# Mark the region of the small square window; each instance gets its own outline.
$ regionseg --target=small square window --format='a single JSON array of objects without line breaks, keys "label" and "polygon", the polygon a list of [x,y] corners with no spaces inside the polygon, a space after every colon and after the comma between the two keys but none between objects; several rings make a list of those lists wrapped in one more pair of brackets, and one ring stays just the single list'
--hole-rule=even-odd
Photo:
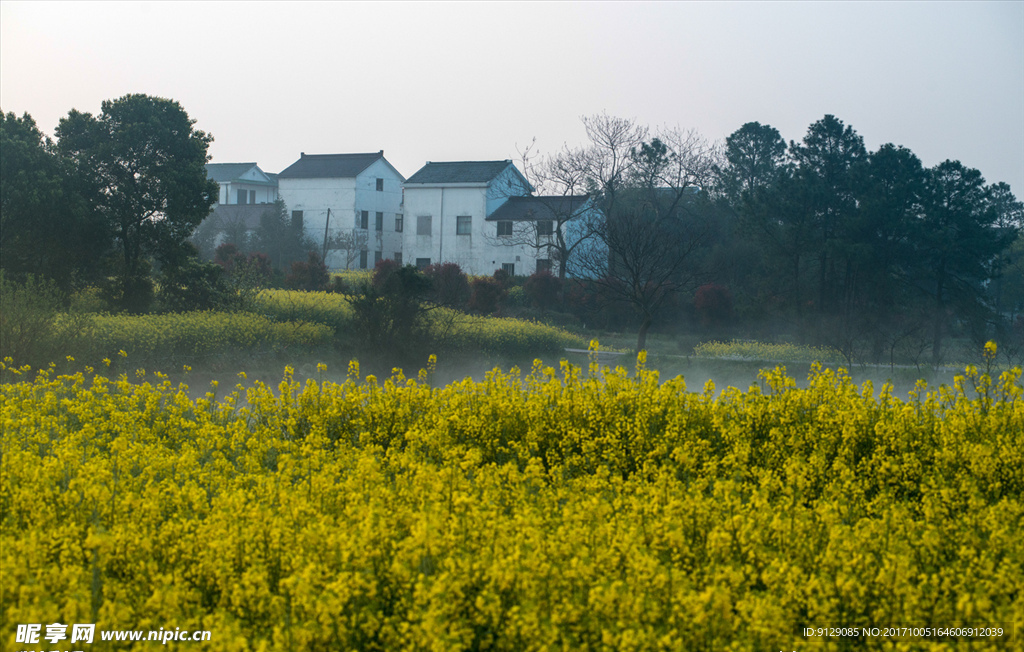
[{"label": "small square window", "polygon": [[417,235],[432,235],[432,216],[426,215],[428,216],[417,216]]},{"label": "small square window", "polygon": [[416,258],[416,267],[421,270],[423,270],[430,266],[431,262],[431,258]]},{"label": "small square window", "polygon": [[512,221],[497,221],[497,236],[512,236]]},{"label": "small square window", "polygon": [[376,212],[375,219],[375,230],[379,232],[383,232],[383,224],[384,212]]},{"label": "small square window", "polygon": [[536,270],[538,273],[545,272],[550,272],[552,267],[550,259],[538,259],[536,262]]},{"label": "small square window", "polygon": [[472,226],[472,216],[457,216],[456,231],[457,235],[470,235]]},{"label": "small square window", "polygon": [[404,226],[404,218],[403,214],[396,214],[395,221],[395,232],[399,233],[403,232]]},{"label": "small square window", "polygon": [[553,225],[552,221],[546,220],[542,221],[537,221],[537,229],[538,235],[544,236],[553,234]]},{"label": "small square window", "polygon": [[502,263],[502,270],[510,276],[515,276],[515,263]]},{"label": "small square window", "polygon": [[383,191],[384,189],[384,179],[380,178],[376,178],[376,190],[379,191]]}]

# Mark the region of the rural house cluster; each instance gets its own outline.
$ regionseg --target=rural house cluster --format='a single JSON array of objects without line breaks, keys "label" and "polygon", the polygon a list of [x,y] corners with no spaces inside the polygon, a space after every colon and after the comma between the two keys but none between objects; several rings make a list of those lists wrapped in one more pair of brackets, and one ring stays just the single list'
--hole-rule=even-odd
[{"label": "rural house cluster", "polygon": [[[209,218],[221,227],[242,225],[243,229],[254,230],[267,206],[280,198],[287,205],[292,225],[301,227],[307,236],[323,246],[326,266],[333,269],[371,268],[384,259],[424,268],[434,263],[455,262],[468,274],[489,274],[500,268],[512,275],[526,275],[545,270],[557,273],[558,261],[553,261],[546,245],[567,220],[556,214],[558,206],[568,206],[577,214],[587,207],[587,196],[549,198],[532,195],[534,188],[510,160],[446,162],[429,162],[407,179],[380,152],[300,155],[299,159],[276,175],[264,171],[255,163],[208,163],[206,175],[220,185],[218,200]],[[218,238],[223,242],[225,227]]]}]

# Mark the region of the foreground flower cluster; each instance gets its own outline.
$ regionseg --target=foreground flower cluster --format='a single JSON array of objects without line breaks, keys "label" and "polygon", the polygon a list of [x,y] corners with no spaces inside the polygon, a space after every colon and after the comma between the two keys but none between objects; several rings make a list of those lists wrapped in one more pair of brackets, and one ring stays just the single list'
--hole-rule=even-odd
[{"label": "foreground flower cluster", "polygon": [[183,387],[49,373],[3,386],[0,479],[1,636],[10,643],[16,623],[95,623],[102,629],[171,626],[214,633],[198,650],[532,650],[1009,649],[1009,638],[804,638],[803,627],[1000,626],[1020,630],[1024,615],[1024,404],[1019,369],[992,381],[972,369],[952,388],[914,394],[907,403],[816,367],[805,390],[778,369],[749,390],[687,392],[681,377],[662,383],[640,358],[636,372],[541,366],[432,389],[422,376],[359,380],[357,364],[344,384],[295,383],[288,372],[278,388],[240,385],[233,394],[191,400]]}]

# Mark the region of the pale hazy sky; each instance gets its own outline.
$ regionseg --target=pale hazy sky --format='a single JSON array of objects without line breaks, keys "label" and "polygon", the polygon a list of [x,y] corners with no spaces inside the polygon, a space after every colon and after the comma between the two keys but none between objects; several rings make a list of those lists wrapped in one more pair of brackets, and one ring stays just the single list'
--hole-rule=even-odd
[{"label": "pale hazy sky", "polygon": [[584,142],[580,116],[604,112],[653,125],[692,127],[711,140],[722,140],[747,121],[774,125],[787,140],[801,140],[810,124],[830,112],[858,131],[870,150],[888,141],[908,147],[929,167],[949,158],[979,169],[989,182],[1005,181],[1024,199],[1024,2],[747,2],[285,3],[267,2],[62,3],[1,1],[0,6],[0,107],[4,112],[29,113],[48,134],[71,108],[98,114],[101,101],[136,92],[176,99],[215,141],[210,149],[214,162],[257,161],[266,172],[278,172],[305,153],[363,152],[381,150],[403,175],[410,176],[426,161],[514,158],[535,137],[541,153]]}]

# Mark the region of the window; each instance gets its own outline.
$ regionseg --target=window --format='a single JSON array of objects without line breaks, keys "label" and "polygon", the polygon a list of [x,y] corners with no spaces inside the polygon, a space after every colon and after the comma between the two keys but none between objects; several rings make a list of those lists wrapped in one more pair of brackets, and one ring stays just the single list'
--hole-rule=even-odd
[{"label": "window", "polygon": [[552,267],[550,259],[538,259],[536,262],[536,273],[546,272],[550,272]]},{"label": "window", "polygon": [[426,216],[418,216],[417,221],[417,235],[426,235],[428,236],[432,234],[432,217],[428,215]]},{"label": "window", "polygon": [[360,269],[367,269],[368,259],[368,253],[365,249],[360,251]]},{"label": "window", "polygon": [[357,228],[368,229],[368,211],[360,211],[359,216],[357,220]]},{"label": "window", "polygon": [[512,236],[512,221],[497,221],[497,236]]},{"label": "window", "polygon": [[395,232],[399,233],[403,232],[404,224],[404,218],[403,214],[396,214],[395,221]]},{"label": "window", "polygon": [[303,210],[292,210],[291,222],[292,226],[296,229],[302,229],[303,225]]},{"label": "window", "polygon": [[248,195],[247,191],[243,189],[238,189],[236,195],[237,199],[236,203],[243,205],[247,203],[247,195]]},{"label": "window", "polygon": [[457,216],[456,231],[457,235],[471,235],[472,220],[472,216]]},{"label": "window", "polygon": [[515,263],[502,263],[502,270],[510,276],[515,276]]},{"label": "window", "polygon": [[383,231],[383,222],[384,212],[376,212],[375,219],[375,229],[378,233]]},{"label": "window", "polygon": [[256,191],[254,190],[250,190],[249,193],[249,203],[251,204],[255,204],[256,202]]},{"label": "window", "polygon": [[376,191],[383,191],[384,189],[384,180],[381,178],[377,178],[376,181]]},{"label": "window", "polygon": [[553,225],[552,221],[547,220],[543,221],[537,221],[537,232],[539,236],[552,235],[553,233]]},{"label": "window", "polygon": [[393,259],[398,266],[402,266],[402,252],[394,252]]},{"label": "window", "polygon": [[423,270],[430,266],[431,262],[431,258],[416,258],[416,267],[421,270]]},{"label": "window", "polygon": [[380,263],[383,257],[383,255],[382,251],[375,251],[374,254],[374,262],[375,268],[378,263]]}]

